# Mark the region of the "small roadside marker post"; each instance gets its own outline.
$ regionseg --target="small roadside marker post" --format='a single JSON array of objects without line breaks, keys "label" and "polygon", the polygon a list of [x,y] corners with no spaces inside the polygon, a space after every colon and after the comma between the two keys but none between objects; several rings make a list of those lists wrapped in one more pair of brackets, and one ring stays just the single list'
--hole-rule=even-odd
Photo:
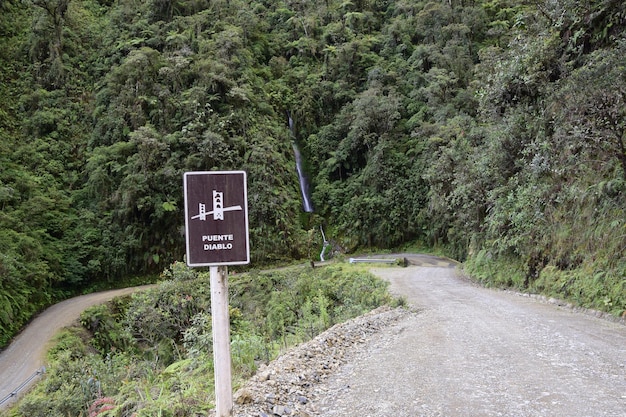
[{"label": "small roadside marker post", "polygon": [[203,171],[184,173],[185,227],[186,234],[187,264],[191,267],[209,266],[211,298],[216,406],[216,417],[231,417],[233,407],[230,340],[228,301],[228,274],[227,265],[246,264],[250,262],[246,173],[242,171]]}]

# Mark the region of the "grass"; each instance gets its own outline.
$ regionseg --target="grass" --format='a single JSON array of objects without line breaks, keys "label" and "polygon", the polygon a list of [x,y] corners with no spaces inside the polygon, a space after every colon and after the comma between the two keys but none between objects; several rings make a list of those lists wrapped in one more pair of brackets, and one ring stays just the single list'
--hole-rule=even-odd
[{"label": "grass", "polygon": [[[187,268],[177,263],[165,275],[169,280],[139,294],[116,299],[106,305],[90,308],[80,317],[84,326],[66,329],[57,336],[48,354],[47,373],[41,382],[16,405],[0,415],[4,417],[27,416],[31,417],[102,416],[112,417],[175,416],[180,417],[205,415],[214,407],[212,351],[212,336],[208,284],[209,278],[207,273],[190,273]],[[368,272],[365,266],[339,263],[317,268],[295,266],[264,272],[254,271],[230,275],[231,355],[235,388],[254,373],[259,364],[272,360],[284,349],[313,337],[334,324],[362,314],[384,304],[400,304],[402,300],[394,300],[387,291],[388,284]]]}]

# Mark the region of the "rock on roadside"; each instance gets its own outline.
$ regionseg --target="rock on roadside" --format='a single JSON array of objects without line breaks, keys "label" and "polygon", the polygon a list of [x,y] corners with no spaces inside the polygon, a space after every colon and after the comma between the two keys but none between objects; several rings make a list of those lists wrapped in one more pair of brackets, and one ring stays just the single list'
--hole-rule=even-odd
[{"label": "rock on roadside", "polygon": [[372,336],[411,313],[405,309],[384,306],[344,323],[337,324],[313,339],[290,350],[266,366],[261,366],[255,375],[242,386],[234,395],[233,417],[266,417],[283,416],[311,417],[319,415],[316,405],[321,398],[333,393],[324,392],[321,384],[341,366],[345,363],[358,346],[362,346]]}]

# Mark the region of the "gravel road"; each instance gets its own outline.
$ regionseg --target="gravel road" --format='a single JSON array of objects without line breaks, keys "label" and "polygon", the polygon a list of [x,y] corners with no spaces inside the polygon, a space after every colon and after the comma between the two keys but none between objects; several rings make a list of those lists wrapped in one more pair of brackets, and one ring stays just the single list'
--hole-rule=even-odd
[{"label": "gravel road", "polygon": [[[12,342],[6,349],[0,352],[0,400],[6,398],[18,387],[43,367],[47,345],[51,338],[62,328],[70,325],[80,316],[81,312],[93,305],[102,303],[118,296],[127,294],[143,287],[107,291],[76,297],[51,306],[36,317]],[[0,405],[1,409],[12,401],[8,401]],[[38,379],[34,377],[33,382]]]},{"label": "gravel road", "polygon": [[436,416],[449,417],[490,416],[577,417],[626,417],[626,328],[623,324],[590,315],[534,297],[480,287],[463,278],[452,262],[428,256],[409,256],[412,266],[373,268],[374,273],[389,281],[393,292],[406,298],[414,312],[377,311],[336,327],[288,353],[262,370],[236,393],[235,416],[366,417],[395,416],[399,417]]},{"label": "gravel road", "polygon": [[[407,299],[411,311],[384,308],[332,328],[318,337],[287,352],[275,361],[264,367],[235,393],[234,416],[365,417],[395,416],[400,417],[433,416],[457,417],[482,416],[626,417],[626,326],[536,298],[480,287],[463,278],[452,261],[421,255],[406,255],[412,264],[408,267],[378,267],[371,270],[390,282],[392,292]],[[75,298],[52,307],[37,318],[0,356],[0,399],[42,366],[45,343],[58,329],[70,323],[88,306],[131,290],[123,290]]]},{"label": "gravel road", "polygon": [[415,257],[415,263],[423,265],[406,268],[379,268],[372,271],[391,282],[392,291],[405,297],[420,313],[409,316],[377,335],[348,363],[328,379],[328,390],[337,394],[325,399],[320,409],[320,416],[487,416],[626,417],[626,326],[577,312],[532,298],[476,286],[461,278],[454,268],[440,266],[424,257]]}]

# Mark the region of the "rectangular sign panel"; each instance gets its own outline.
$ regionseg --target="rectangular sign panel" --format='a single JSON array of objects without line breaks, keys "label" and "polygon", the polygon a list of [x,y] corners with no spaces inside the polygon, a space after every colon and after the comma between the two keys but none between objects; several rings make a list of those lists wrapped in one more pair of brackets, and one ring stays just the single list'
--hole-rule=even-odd
[{"label": "rectangular sign panel", "polygon": [[191,267],[246,264],[250,262],[246,171],[204,171],[202,172],[188,172],[184,174],[185,227],[186,231],[187,264]]}]

